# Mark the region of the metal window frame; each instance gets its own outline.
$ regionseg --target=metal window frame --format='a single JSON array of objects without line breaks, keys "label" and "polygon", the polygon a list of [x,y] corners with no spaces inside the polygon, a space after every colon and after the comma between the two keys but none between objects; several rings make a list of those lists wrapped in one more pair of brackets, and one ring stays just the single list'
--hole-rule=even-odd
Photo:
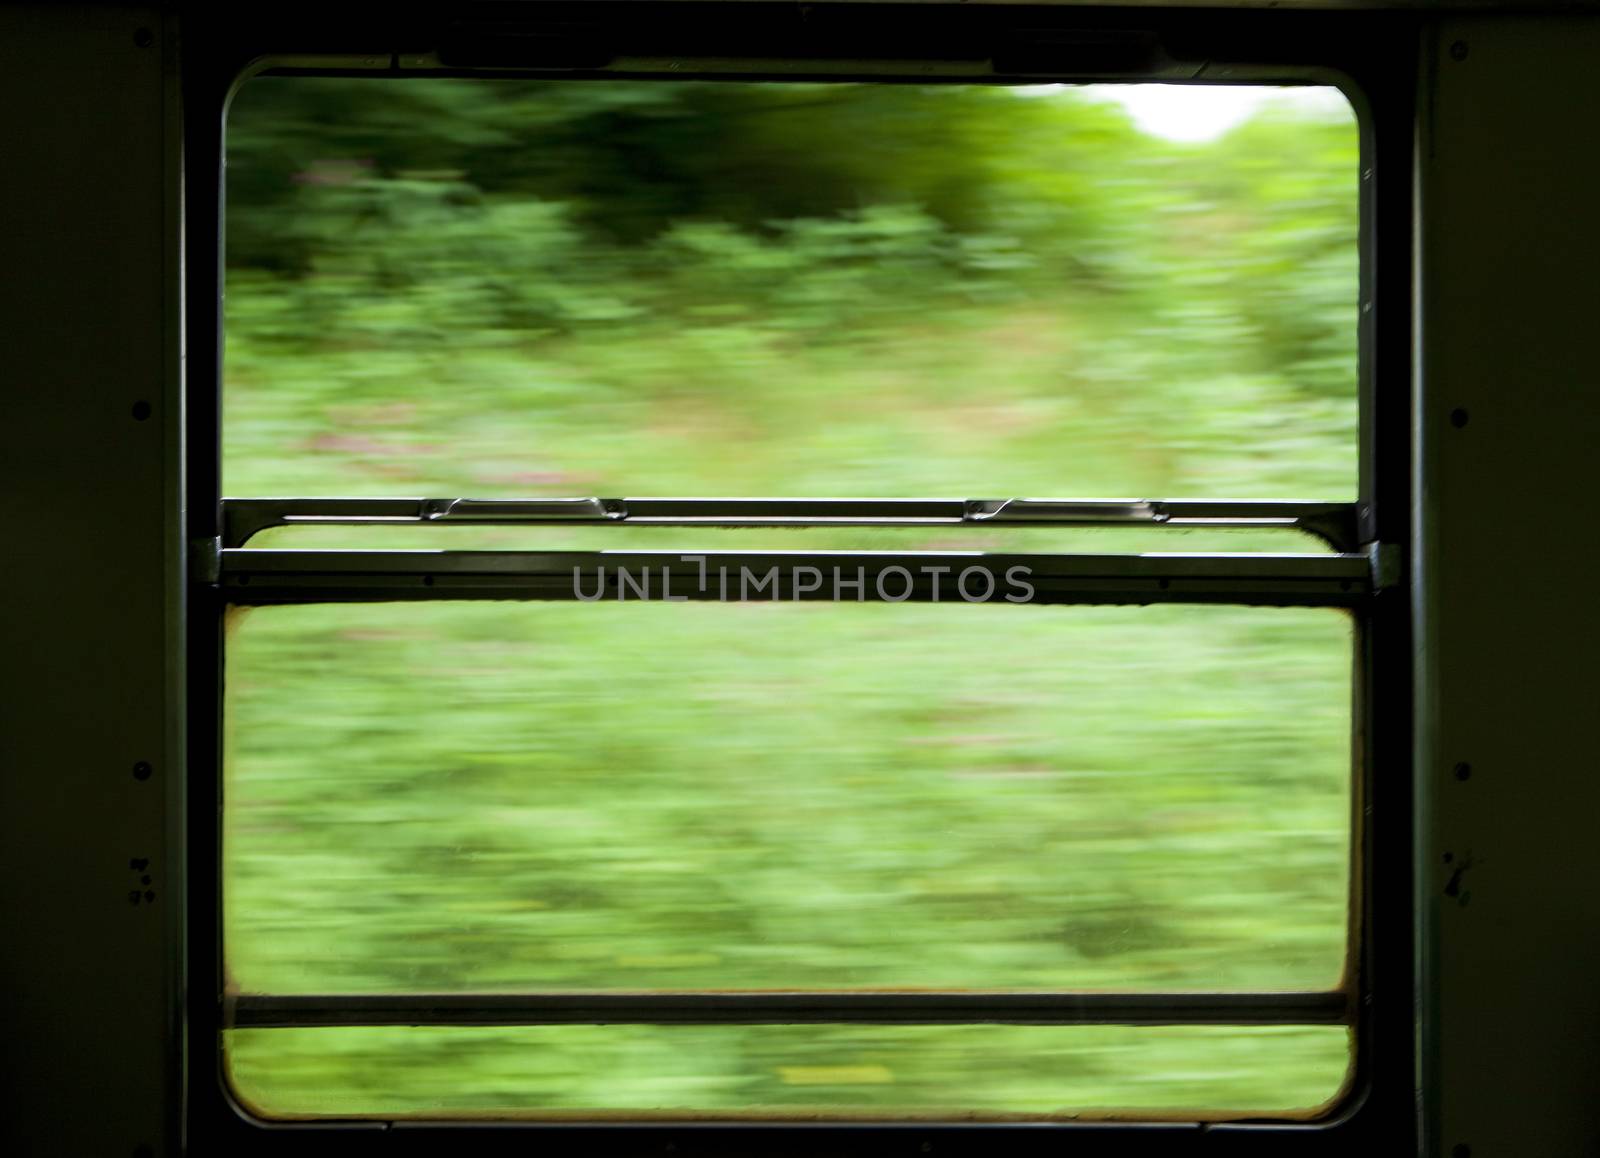
[{"label": "metal window frame", "polygon": [[[343,18],[309,8],[248,6],[223,23],[186,15],[183,70],[186,109],[189,540],[197,561],[188,601],[190,693],[186,853],[189,879],[186,1134],[195,1153],[277,1154],[287,1145],[317,1154],[428,1153],[443,1145],[475,1154],[522,1153],[530,1144],[683,1153],[914,1153],[1072,1147],[1079,1153],[1167,1153],[1196,1146],[1340,1153],[1353,1145],[1415,1145],[1409,604],[1395,582],[1410,529],[1410,123],[1415,77],[1416,20],[1401,13],[1298,13],[825,5],[800,11],[780,4],[611,3],[603,30],[583,5],[502,3],[446,17],[422,8]],[[309,74],[468,75],[639,76],[640,45],[701,60],[706,76],[984,82],[982,53],[1007,63],[1007,80],[1318,79],[1338,81],[1356,105],[1363,133],[1360,489],[1358,503],[1283,511],[1233,504],[1051,504],[1009,508],[1016,522],[1161,524],[1189,517],[1230,525],[1293,525],[1328,540],[1334,555],[981,556],[1047,566],[1044,603],[1228,602],[1346,607],[1357,617],[1356,772],[1350,994],[1279,994],[1268,1021],[1354,1024],[1356,1048],[1348,1094],[1317,1121],[773,1122],[737,1121],[258,1121],[235,1102],[220,1069],[220,1029],[226,1024],[411,1024],[422,1013],[433,1023],[482,1024],[680,1020],[683,997],[532,995],[486,1003],[481,999],[225,998],[220,943],[220,731],[222,618],[229,604],[418,598],[563,598],[573,553],[263,551],[242,546],[254,530],[295,521],[569,521],[579,508],[585,521],[745,525],[1007,521],[1005,500],[927,500],[927,509],[688,509],[684,500],[571,500],[573,509],[476,510],[445,500],[222,500],[219,492],[223,122],[231,92],[268,62]],[[766,994],[706,996],[695,1020],[749,1024],[857,1020],[893,1024],[984,1021],[1024,1024],[1241,1024],[1251,1014],[1234,995],[1000,995]],[[726,556],[780,567],[885,565],[906,555],[784,552]],[[651,552],[584,553],[584,563],[646,567],[659,560]],[[626,44],[624,73],[606,70],[609,39]],[[1210,61],[1200,79],[1173,61]]]},{"label": "metal window frame", "polygon": [[457,498],[238,498],[225,501],[220,549],[243,548],[255,534],[277,527],[341,525],[643,525],[685,527],[950,526],[1158,527],[1296,530],[1318,538],[1336,552],[1357,551],[1360,539],[1355,504],[1269,501],[974,499],[660,498],[575,497],[504,500]]}]

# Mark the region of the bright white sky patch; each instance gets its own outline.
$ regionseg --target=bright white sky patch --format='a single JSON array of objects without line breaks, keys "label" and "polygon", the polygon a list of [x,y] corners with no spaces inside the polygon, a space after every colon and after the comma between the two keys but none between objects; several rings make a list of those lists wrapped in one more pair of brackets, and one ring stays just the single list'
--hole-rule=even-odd
[{"label": "bright white sky patch", "polygon": [[[1118,103],[1128,112],[1141,132],[1177,142],[1205,142],[1216,138],[1246,120],[1260,109],[1276,106],[1314,111],[1333,119],[1351,118],[1354,114],[1345,96],[1331,87],[1270,87],[1162,84],[1079,85],[1084,94]],[[1034,91],[1047,91],[1066,86],[1040,86]]]}]

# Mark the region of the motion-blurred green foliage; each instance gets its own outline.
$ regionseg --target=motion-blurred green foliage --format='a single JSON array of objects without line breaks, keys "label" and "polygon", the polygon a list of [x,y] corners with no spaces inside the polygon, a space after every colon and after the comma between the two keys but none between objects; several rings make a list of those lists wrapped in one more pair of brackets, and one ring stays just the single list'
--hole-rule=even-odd
[{"label": "motion-blurred green foliage", "polygon": [[1166,143],[1139,134],[1118,109],[1070,90],[1021,93],[980,87],[439,82],[391,83],[262,79],[238,96],[229,134],[227,488],[233,493],[659,493],[1085,495],[1342,498],[1354,493],[1358,142],[1351,121],[1268,112],[1210,145]]},{"label": "motion-blurred green foliage", "polygon": [[[1183,145],[1146,137],[1112,104],[1069,89],[263,79],[244,88],[230,117],[225,482],[228,494],[917,494],[1351,498],[1355,482],[1358,150],[1354,121],[1270,107],[1215,142]],[[1336,613],[1217,609],[436,606],[251,610],[230,633],[226,847],[228,967],[240,988],[271,991],[956,985],[1003,988],[1287,988],[1332,985],[1342,964],[1349,849],[1349,633]],[[620,1026],[606,1031],[259,1031],[236,1039],[235,1078],[267,1110],[290,1112],[781,1106],[1019,1111],[1110,1106],[1269,1109],[1308,1105],[1336,1092],[1347,1054],[1341,1031],[1303,1030],[670,1029]],[[741,533],[738,545],[949,547],[948,531],[876,532]],[[444,546],[400,530],[333,533],[345,544]],[[1051,532],[1029,531],[961,546],[1049,550]],[[583,535],[554,528],[544,546],[605,545]],[[664,547],[724,546],[677,531]]]}]

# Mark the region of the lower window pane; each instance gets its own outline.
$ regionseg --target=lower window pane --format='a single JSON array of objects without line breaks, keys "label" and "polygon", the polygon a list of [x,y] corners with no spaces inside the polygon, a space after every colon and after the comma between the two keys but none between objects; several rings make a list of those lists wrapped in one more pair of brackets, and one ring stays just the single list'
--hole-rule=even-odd
[{"label": "lower window pane", "polygon": [[1349,1031],[1336,1027],[723,1026],[631,1026],[513,1028],[350,1028],[233,1030],[226,1049],[234,1090],[249,1110],[266,1117],[594,1117],[598,1114],[650,1117],[858,1117],[1150,1116],[1155,1111],[1205,1118],[1312,1115],[1339,1097],[1349,1065]]},{"label": "lower window pane", "polygon": [[[1105,608],[946,604],[670,604],[424,604],[263,608],[236,613],[229,630],[225,836],[225,953],[232,986],[244,992],[901,988],[1211,990],[1333,988],[1345,961],[1351,834],[1350,620],[1334,610],[1210,607]],[[289,1040],[315,1042],[336,1058],[347,1043],[505,1041],[516,1034],[267,1030],[250,1049],[263,1058]],[[721,1043],[771,1040],[759,1027],[705,1031]],[[689,1039],[677,1029],[603,1039],[633,1043]],[[1007,1040],[1062,1031],[989,1029],[985,1040]],[[738,1078],[716,1105],[753,1103]],[[859,1030],[910,1042],[933,1031]],[[1277,1041],[1276,1035],[1242,1031],[1221,1041]],[[1167,1030],[1139,1041],[1189,1041]]]}]

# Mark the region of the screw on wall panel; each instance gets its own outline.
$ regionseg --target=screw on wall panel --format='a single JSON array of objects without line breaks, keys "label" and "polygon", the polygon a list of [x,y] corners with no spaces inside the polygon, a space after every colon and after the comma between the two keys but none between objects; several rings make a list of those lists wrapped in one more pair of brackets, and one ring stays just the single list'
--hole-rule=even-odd
[{"label": "screw on wall panel", "polygon": [[1465,1143],[1457,1143],[1452,1147],[1451,1152],[1452,1158],[1471,1158],[1471,1147]]},{"label": "screw on wall panel", "polygon": [[141,27],[135,30],[133,37],[135,45],[140,48],[149,48],[154,42],[154,36],[152,31],[148,28]]},{"label": "screw on wall panel", "polygon": [[1469,422],[1469,412],[1464,408],[1457,407],[1450,412],[1449,419],[1452,426],[1458,429],[1464,428]]},{"label": "screw on wall panel", "polygon": [[1449,48],[1449,54],[1452,60],[1459,62],[1464,61],[1469,56],[1469,45],[1464,41],[1459,40],[1452,43]]},{"label": "screw on wall panel", "polygon": [[1472,773],[1471,764],[1464,762],[1460,762],[1455,765],[1453,771],[1454,778],[1458,781],[1464,782],[1470,779]]},{"label": "screw on wall panel", "polygon": [[131,415],[137,421],[145,421],[151,416],[152,408],[149,402],[141,400],[134,403],[131,409]]},{"label": "screw on wall panel", "polygon": [[134,764],[132,770],[133,778],[137,781],[147,781],[151,776],[153,772],[152,766],[148,762],[140,761]]}]

